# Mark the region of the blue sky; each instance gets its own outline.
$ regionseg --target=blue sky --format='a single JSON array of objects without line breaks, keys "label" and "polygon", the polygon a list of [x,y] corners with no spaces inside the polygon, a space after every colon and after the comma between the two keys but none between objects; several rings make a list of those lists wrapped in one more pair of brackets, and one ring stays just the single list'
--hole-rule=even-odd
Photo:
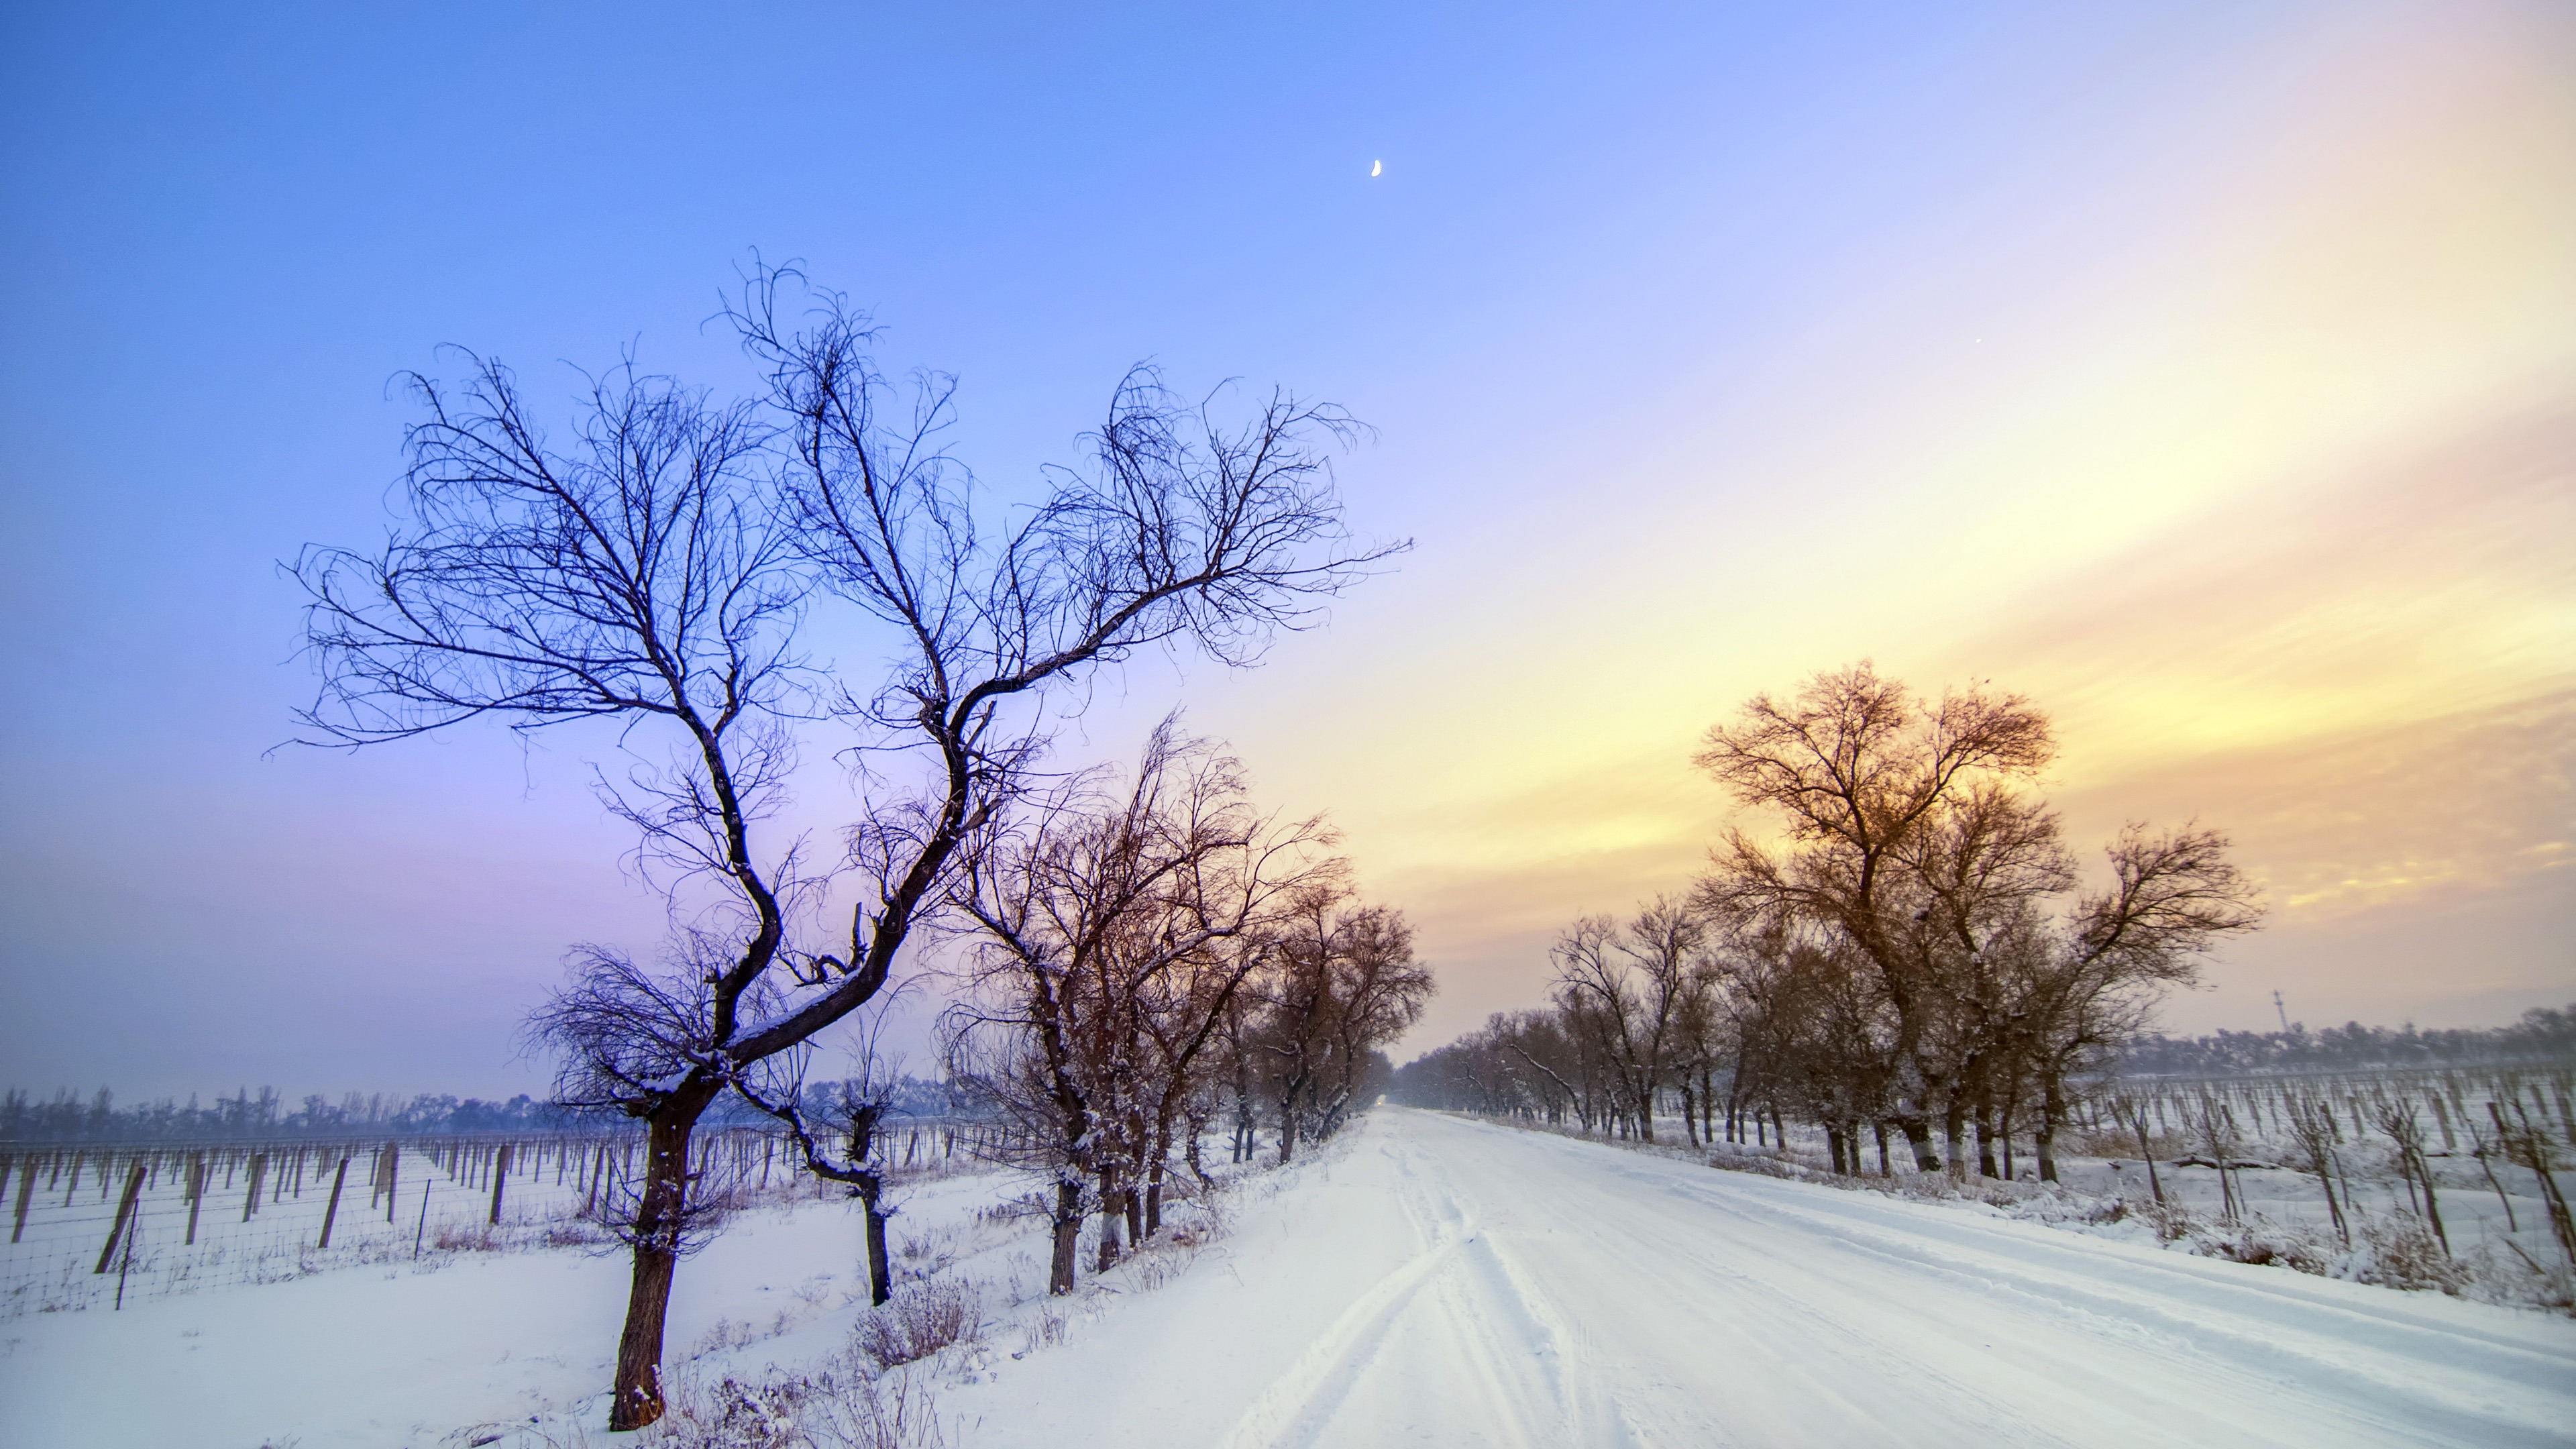
[{"label": "blue sky", "polygon": [[[1421,546],[1253,676],[1149,663],[1109,690],[1067,748],[1116,755],[1175,698],[1237,746],[1283,805],[1333,810],[1372,891],[1414,912],[1446,986],[1427,1040],[1536,997],[1551,923],[1680,885],[1725,812],[1685,763],[1691,739],[1744,696],[1865,655],[1925,685],[1989,676],[2061,711],[2070,746],[2058,785],[2080,834],[2137,809],[2230,822],[2285,907],[2174,1022],[2258,1026],[2276,984],[2312,1019],[2483,1021],[2569,995],[2565,706],[2571,680],[2567,405],[2576,395],[2576,22],[2552,6],[1857,7],[1826,13],[1754,5],[1574,10],[784,7],[445,7],[404,13],[22,6],[0,24],[0,257],[17,283],[0,360],[0,645],[17,685],[1,731],[22,776],[6,821],[9,1013],[0,1076],[35,1087],[503,1090],[536,1080],[509,1035],[573,939],[649,940],[661,917],[582,784],[582,738],[528,752],[489,732],[364,753],[266,752],[309,687],[282,557],[378,533],[408,411],[390,380],[458,343],[507,359],[538,392],[619,354],[724,390],[746,382],[715,309],[751,257],[799,258],[886,323],[886,361],[960,375],[960,454],[1004,497],[1065,457],[1126,366],[1151,358],[1183,386],[1286,384],[1345,404],[1380,431],[1341,466],[1357,527]],[[2486,795],[2426,792],[2478,740]],[[2388,528],[2323,549],[2316,520],[2361,516]],[[806,792],[803,824],[830,829],[829,775]],[[2427,960],[2474,939],[2474,980]]]}]

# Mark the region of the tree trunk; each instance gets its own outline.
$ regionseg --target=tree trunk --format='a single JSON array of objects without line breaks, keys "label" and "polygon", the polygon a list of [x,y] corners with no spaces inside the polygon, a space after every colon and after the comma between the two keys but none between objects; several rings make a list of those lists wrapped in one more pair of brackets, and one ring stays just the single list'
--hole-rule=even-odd
[{"label": "tree trunk", "polygon": [[1123,1207],[1114,1169],[1104,1168],[1100,1174],[1100,1234],[1095,1273],[1105,1272],[1115,1265],[1120,1254],[1120,1223]]},{"label": "tree trunk", "polygon": [[[1158,1234],[1161,1224],[1161,1207],[1171,1133],[1170,1123],[1168,1119],[1155,1125],[1154,1146],[1144,1199],[1142,1224],[1137,1239],[1139,1243]],[[1196,1135],[1192,1133],[1192,1151],[1195,1152]]]},{"label": "tree trunk", "polygon": [[1897,1119],[1897,1124],[1913,1154],[1916,1170],[1926,1174],[1941,1171],[1943,1164],[1934,1147],[1928,1120],[1920,1115],[1910,1115]]},{"label": "tree trunk", "polygon": [[617,1432],[640,1429],[660,1420],[666,1409],[658,1373],[667,1311],[684,1223],[690,1139],[695,1121],[711,1094],[669,1099],[649,1118],[644,1186],[629,1234],[633,1260],[629,1305],[620,1340],[609,1428]]},{"label": "tree trunk", "polygon": [[1052,1224],[1053,1236],[1049,1291],[1051,1295],[1070,1294],[1074,1288],[1081,1219],[1080,1186],[1073,1181],[1059,1181]]},{"label": "tree trunk", "polygon": [[890,1262],[886,1240],[886,1217],[879,1205],[881,1187],[863,1191],[862,1198],[872,1305],[882,1305],[891,1298]]},{"label": "tree trunk", "polygon": [[2055,1132],[2066,1114],[2066,1106],[2059,1083],[2052,1071],[2044,1089],[2041,1118],[2035,1132],[2035,1146],[2040,1180],[2051,1184],[2059,1181],[2054,1149]]},{"label": "tree trunk", "polygon": [[666,1408],[658,1376],[664,1324],[678,1255],[671,1249],[638,1245],[634,1249],[628,1313],[619,1344],[616,1391],[611,1404],[610,1429],[614,1432],[638,1430],[660,1420]]}]

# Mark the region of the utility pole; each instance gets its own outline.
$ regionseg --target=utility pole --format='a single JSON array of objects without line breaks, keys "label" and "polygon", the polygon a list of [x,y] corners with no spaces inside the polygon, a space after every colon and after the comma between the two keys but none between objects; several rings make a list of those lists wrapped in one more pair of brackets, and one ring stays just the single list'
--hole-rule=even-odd
[{"label": "utility pole", "polygon": [[2272,993],[2276,1008],[2276,1012],[2280,1017],[2282,1033],[2287,1034],[2290,1028],[2281,994],[2276,988]]}]

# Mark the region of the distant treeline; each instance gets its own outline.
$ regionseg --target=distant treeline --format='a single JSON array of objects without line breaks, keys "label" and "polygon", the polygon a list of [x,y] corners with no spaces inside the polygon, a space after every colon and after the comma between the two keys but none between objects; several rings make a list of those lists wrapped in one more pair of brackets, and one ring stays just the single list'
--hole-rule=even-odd
[{"label": "distant treeline", "polygon": [[2256,1072],[2495,1064],[2576,1059],[2576,1002],[2564,1009],[2533,1008],[2512,1025],[2485,1029],[2420,1030],[2410,1023],[2399,1028],[2367,1027],[2356,1022],[2312,1032],[2301,1022],[2287,1030],[2263,1033],[2226,1031],[2186,1039],[2149,1034],[2135,1038],[2115,1068],[2123,1076],[2214,1076]]},{"label": "distant treeline", "polygon": [[[386,1138],[620,1130],[627,1121],[622,1116],[568,1109],[522,1094],[498,1102],[444,1095],[346,1094],[336,1102],[312,1093],[292,1108],[275,1088],[244,1089],[203,1106],[193,1093],[183,1105],[171,1097],[120,1108],[108,1086],[85,1097],[67,1088],[42,1101],[14,1086],[0,1096],[0,1142],[119,1141],[208,1141],[295,1138]],[[904,1076],[894,1087],[893,1115],[911,1118],[951,1118],[973,1115],[956,1085]],[[704,1120],[714,1126],[769,1126],[772,1120],[728,1098]],[[818,1117],[839,1097],[840,1082],[822,1082],[805,1085],[808,1110]]]}]

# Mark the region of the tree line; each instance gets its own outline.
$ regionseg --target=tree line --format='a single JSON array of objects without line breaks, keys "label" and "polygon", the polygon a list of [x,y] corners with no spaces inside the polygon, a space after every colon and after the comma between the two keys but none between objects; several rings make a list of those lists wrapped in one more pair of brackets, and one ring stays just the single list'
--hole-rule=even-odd
[{"label": "tree line", "polygon": [[[549,416],[499,361],[463,352],[464,382],[410,377],[418,409],[388,537],[376,548],[309,547],[289,568],[307,595],[306,640],[322,679],[300,740],[356,749],[486,720],[526,733],[597,724],[599,798],[634,833],[633,865],[670,895],[675,930],[654,954],[584,943],[531,1029],[558,1061],[557,1102],[633,1118],[647,1135],[639,1188],[618,1226],[634,1263],[609,1427],[639,1429],[662,1415],[661,1340],[674,1271],[721,1211],[691,1183],[689,1138],[720,1100],[744,1102],[786,1124],[810,1169],[851,1188],[881,1238],[883,1066],[864,1050],[856,1086],[811,1111],[804,1077],[828,1031],[869,1025],[923,946],[951,945],[969,965],[947,1050],[990,1105],[1054,1134],[1058,1214],[1151,1197],[1164,1139],[1221,1061],[1282,1092],[1270,1064],[1291,1061],[1290,1121],[1320,1127],[1378,1040],[1333,1002],[1277,985],[1330,953],[1296,947],[1288,913],[1310,901],[1329,919],[1367,910],[1338,895],[1321,825],[1276,822],[1252,808],[1215,752],[1161,731],[1126,803],[1099,777],[1064,778],[1048,748],[1106,668],[1151,649],[1244,666],[1406,546],[1362,544],[1346,528],[1329,456],[1363,432],[1342,410],[1278,390],[1243,407],[1177,395],[1147,366],[1119,381],[1078,465],[1053,469],[1016,505],[987,495],[948,449],[955,380],[930,373],[899,389],[876,367],[871,319],[791,268],[762,268],[721,309],[755,377],[733,400],[625,365],[582,380],[568,419]],[[804,751],[820,743],[850,768],[842,848],[827,854],[774,826]],[[855,666],[815,657],[825,619],[883,652]]]},{"label": "tree line", "polygon": [[2119,1055],[2119,1070],[2134,1075],[2222,1076],[2242,1073],[2562,1063],[2576,1059],[2576,1003],[2566,1008],[2531,1008],[2512,1024],[2486,1029],[2420,1029],[2409,1023],[2396,1028],[2364,1026],[2357,1022],[2311,1031],[2301,1022],[2275,1033],[2227,1031],[2180,1039],[2149,1032],[2134,1038]]},{"label": "tree line", "polygon": [[1790,1120],[1822,1127],[1837,1171],[1860,1173],[1869,1141],[1884,1172],[1892,1144],[1920,1170],[1998,1174],[1997,1145],[2027,1129],[2043,1180],[2055,1180],[2054,1138],[2069,1121],[2074,1081],[2105,1066],[2136,1033],[2162,991],[2192,982],[2212,945],[2255,926],[2262,912],[2253,885],[2228,861],[2225,835],[2197,824],[2123,827],[2088,873],[2033,783],[2057,752],[2049,720],[2025,698],[1980,685],[1926,698],[1864,664],[1815,676],[1792,698],[1759,695],[1708,733],[1696,760],[1744,811],[1686,894],[1648,901],[1625,920],[1588,916],[1569,925],[1551,948],[1552,990],[1546,1007],[1503,1015],[1398,1073],[1402,1101],[1535,1116],[1652,1141],[1670,1109],[1689,1142],[1764,1141]]},{"label": "tree line", "polygon": [[292,1108],[274,1088],[242,1089],[205,1107],[193,1093],[184,1104],[170,1097],[119,1108],[111,1090],[104,1086],[85,1099],[66,1088],[41,1101],[14,1087],[0,1095],[0,1141],[199,1141],[269,1139],[285,1137],[333,1138],[360,1135],[381,1137],[466,1135],[479,1133],[559,1130],[574,1123],[575,1113],[524,1094],[500,1102],[428,1093],[411,1096],[347,1093],[338,1101],[310,1093]]},{"label": "tree line", "polygon": [[957,897],[957,916],[971,923],[971,983],[944,1019],[952,1072],[1014,1124],[1015,1163],[1050,1183],[1051,1293],[1071,1291],[1085,1204],[1100,1213],[1097,1266],[1105,1271],[1121,1254],[1120,1224],[1135,1242],[1155,1233],[1174,1157],[1204,1184],[1201,1139],[1221,1112],[1229,1118],[1233,1158],[1247,1158],[1262,1109],[1276,1125],[1280,1161],[1292,1159],[1299,1139],[1328,1136],[1388,1070],[1382,1048],[1415,1022],[1432,987],[1401,913],[1358,900],[1323,822],[1265,815],[1249,798],[1240,763],[1165,721],[1129,778],[1079,777],[1035,804],[1014,832],[970,863]]}]

